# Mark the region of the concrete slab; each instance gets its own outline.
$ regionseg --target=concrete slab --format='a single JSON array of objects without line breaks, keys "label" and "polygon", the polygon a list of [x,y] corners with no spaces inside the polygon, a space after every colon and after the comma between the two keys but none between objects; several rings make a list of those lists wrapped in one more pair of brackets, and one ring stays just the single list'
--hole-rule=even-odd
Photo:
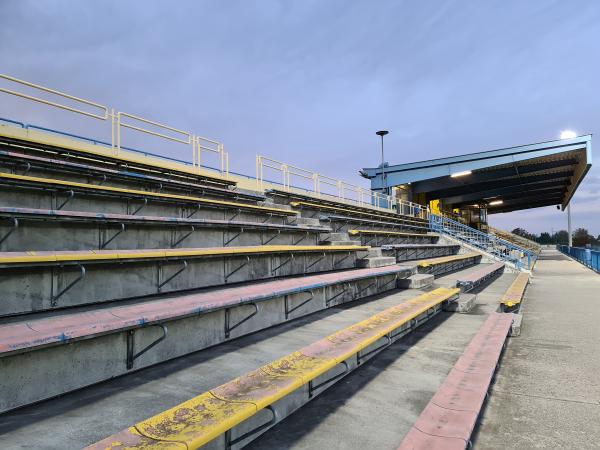
[{"label": "concrete slab", "polygon": [[534,272],[535,282],[526,290],[522,330],[519,339],[510,339],[487,407],[484,412],[474,445],[474,449],[525,449],[546,448],[577,449],[597,449],[600,441],[600,359],[598,355],[598,339],[600,275],[550,249],[544,249]]},{"label": "concrete slab", "polygon": [[445,311],[451,312],[455,312],[463,314],[469,313],[474,307],[476,303],[477,299],[477,294],[468,294],[462,293],[458,299],[447,304],[444,308]]},{"label": "concrete slab", "polygon": [[426,274],[416,274],[404,279],[399,279],[397,284],[399,288],[414,289],[422,289],[431,286],[434,282],[435,278],[434,275]]},{"label": "concrete slab", "polygon": [[[420,291],[406,290],[318,313],[219,346],[140,371],[130,376],[116,379],[4,415],[0,424],[0,439],[3,449],[34,448],[38,449],[79,448],[116,432],[131,424],[155,414],[349,325],[417,295]],[[274,444],[267,448],[327,448],[326,442],[310,441],[308,447],[297,447],[298,436],[305,433],[311,435],[315,426],[338,443],[333,448],[356,447],[356,435],[362,433],[361,443],[366,438],[374,440],[375,448],[395,448],[446,375],[492,306],[500,290],[513,280],[500,278],[491,298],[480,294],[480,309],[473,315],[455,315],[442,312],[421,328],[402,339],[325,393],[326,399],[313,408],[319,398],[286,420],[281,425],[298,425],[294,430],[266,434],[285,438],[284,445]],[[345,405],[349,407],[340,417],[332,413]],[[324,418],[322,425],[313,423],[317,418]],[[297,421],[297,414],[302,414],[303,419]]]}]

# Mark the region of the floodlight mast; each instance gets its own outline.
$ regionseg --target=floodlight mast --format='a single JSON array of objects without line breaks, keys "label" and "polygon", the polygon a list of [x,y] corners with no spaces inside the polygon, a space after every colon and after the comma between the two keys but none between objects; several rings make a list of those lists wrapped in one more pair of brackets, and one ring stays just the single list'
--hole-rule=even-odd
[{"label": "floodlight mast", "polygon": [[387,194],[387,189],[385,176],[384,159],[384,136],[390,133],[386,130],[381,130],[376,132],[376,136],[377,135],[381,137],[381,164],[382,176],[381,174],[382,180],[381,178],[382,184],[382,192],[386,194]]}]

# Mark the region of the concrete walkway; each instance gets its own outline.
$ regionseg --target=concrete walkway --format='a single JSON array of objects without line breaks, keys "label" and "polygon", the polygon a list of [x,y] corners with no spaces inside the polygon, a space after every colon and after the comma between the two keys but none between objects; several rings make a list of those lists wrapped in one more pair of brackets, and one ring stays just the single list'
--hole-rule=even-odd
[{"label": "concrete walkway", "polygon": [[532,282],[526,293],[523,308],[524,315],[521,336],[510,339],[488,403],[474,441],[475,450],[498,449],[600,449],[600,276],[555,250],[544,250],[534,272]]}]

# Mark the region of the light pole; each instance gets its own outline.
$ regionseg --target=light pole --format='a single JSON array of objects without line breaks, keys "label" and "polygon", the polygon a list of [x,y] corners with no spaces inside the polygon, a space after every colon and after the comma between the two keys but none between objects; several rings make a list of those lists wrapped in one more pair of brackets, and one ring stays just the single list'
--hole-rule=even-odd
[{"label": "light pole", "polygon": [[386,194],[387,194],[387,188],[385,180],[384,158],[384,136],[388,134],[390,132],[386,130],[381,130],[376,132],[377,135],[381,137],[381,162],[382,176],[381,174],[382,180],[381,178],[382,184],[382,192]]},{"label": "light pole", "polygon": [[570,202],[567,206],[567,210],[568,230],[568,246],[571,247],[572,247],[572,234],[571,219],[570,206]]}]

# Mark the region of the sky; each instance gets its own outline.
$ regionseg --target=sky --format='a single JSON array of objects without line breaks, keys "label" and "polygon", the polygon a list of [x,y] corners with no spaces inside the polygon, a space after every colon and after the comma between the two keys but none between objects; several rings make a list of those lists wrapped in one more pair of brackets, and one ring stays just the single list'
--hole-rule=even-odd
[{"label": "sky", "polygon": [[[231,170],[255,175],[255,155],[259,154],[367,187],[357,170],[379,164],[379,140],[374,131],[387,128],[386,161],[396,164],[557,139],[563,129],[600,136],[600,2],[596,0],[442,0],[412,1],[288,0],[190,1],[166,2],[143,0],[116,1],[0,0],[0,72],[223,142],[230,156]],[[36,107],[0,92],[0,116],[110,140],[110,129],[94,120],[43,107]],[[595,235],[600,234],[600,149],[594,156],[594,165],[572,200],[573,228],[584,227]],[[535,233],[566,228],[566,214],[549,207],[490,216],[490,224],[507,229],[521,227]],[[124,136],[124,145],[142,146],[158,153],[189,159],[187,146],[144,140],[131,134]]]}]

